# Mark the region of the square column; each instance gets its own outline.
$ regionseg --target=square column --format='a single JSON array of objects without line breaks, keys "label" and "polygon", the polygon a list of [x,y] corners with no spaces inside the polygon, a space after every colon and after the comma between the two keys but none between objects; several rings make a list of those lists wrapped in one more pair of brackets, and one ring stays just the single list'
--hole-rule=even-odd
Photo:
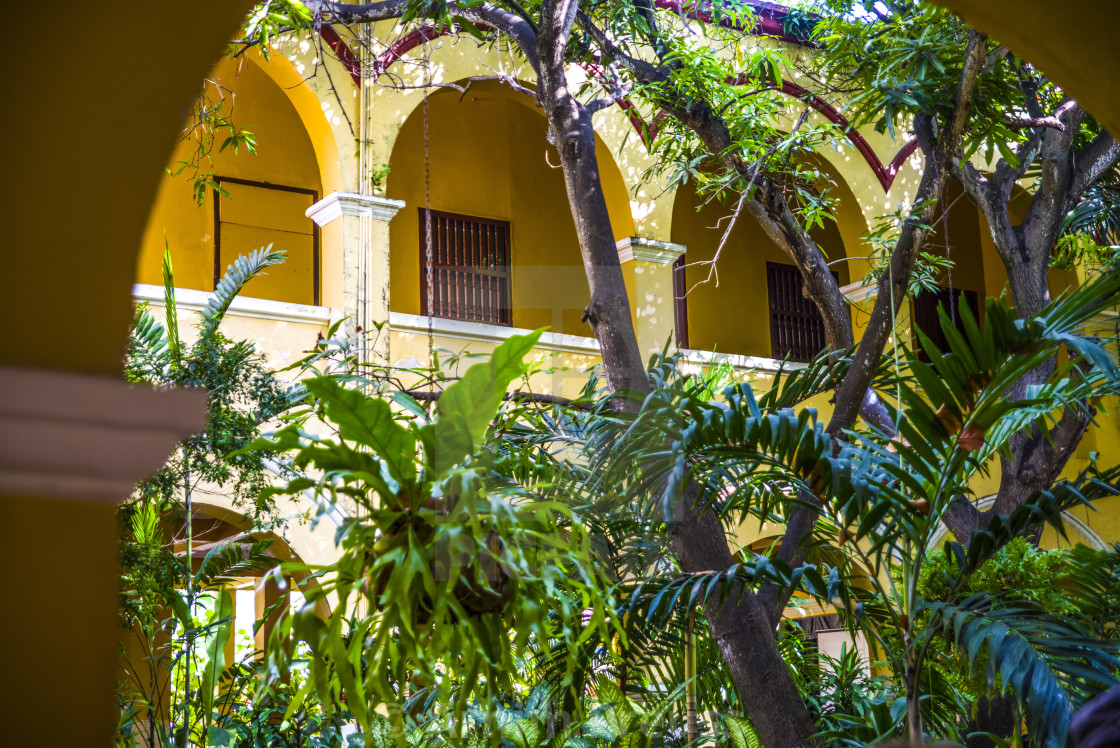
[{"label": "square column", "polygon": [[686,247],[680,244],[638,237],[626,237],[616,243],[621,264],[631,293],[635,330],[641,352],[645,356],[661,351],[668,340],[671,349],[675,344],[675,309],[673,265],[686,251]]},{"label": "square column", "polygon": [[347,320],[345,327],[351,332],[360,329],[364,361],[385,365],[389,363],[389,334],[386,324],[389,318],[390,282],[389,222],[406,203],[402,201],[358,193],[334,192],[310,207],[305,214],[324,230],[323,253],[323,304],[340,309]]}]

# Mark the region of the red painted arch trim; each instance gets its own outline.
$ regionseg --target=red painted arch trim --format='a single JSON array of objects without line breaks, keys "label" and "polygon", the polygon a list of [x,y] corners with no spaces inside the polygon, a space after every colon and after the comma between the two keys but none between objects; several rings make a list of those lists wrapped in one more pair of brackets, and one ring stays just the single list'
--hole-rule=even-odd
[{"label": "red painted arch trim", "polygon": [[[779,4],[754,0],[746,0],[744,4],[748,6],[754,11],[756,18],[754,27],[745,31],[753,34],[776,38],[789,43],[804,46],[814,46],[810,40],[786,33],[784,26],[784,22],[789,13],[790,9]],[[703,0],[654,0],[654,5],[661,9],[670,11],[683,18],[694,19],[711,24],[713,16],[710,12],[712,4]],[[739,28],[722,18],[719,25],[729,28]]]},{"label": "red painted arch trim", "polygon": [[[916,138],[905,144],[888,165],[884,165],[868,142],[834,106],[797,84],[783,80],[780,89],[784,93],[803,101],[827,119],[841,128],[847,138],[869,165],[885,192],[889,191],[897,174],[918,146]],[[374,69],[379,75],[417,46],[453,32],[453,29],[438,30],[434,27],[428,26],[409,33],[396,42],[374,62]],[[361,85],[361,67],[358,58],[346,43],[331,26],[323,25],[319,28],[323,39],[333,50],[357,84]],[[659,127],[660,114],[648,125],[642,118],[635,105],[626,98],[618,102],[643,142],[656,137]],[[681,0],[655,0],[656,5],[680,12]],[[587,66],[588,73],[602,79],[602,71],[596,66]],[[769,23],[782,27],[780,17],[774,11]],[[776,6],[766,3],[751,3],[753,5],[785,10],[784,6]],[[684,12],[695,13],[695,4],[686,5]],[[763,8],[759,11],[760,20],[765,21],[767,9]],[[731,82],[736,85],[742,85],[748,80],[744,77]],[[762,31],[766,33],[766,26],[762,23]]]},{"label": "red painted arch trim", "polygon": [[318,26],[321,39],[330,47],[357,85],[361,85],[361,67],[359,58],[332,25],[322,24]]},{"label": "red painted arch trim", "polygon": [[905,144],[888,165],[884,166],[872,147],[866,140],[835,107],[797,84],[782,80],[781,91],[806,103],[826,118],[841,128],[845,135],[872,169],[885,192],[889,192],[895,177],[905,162],[919,145],[916,138]]}]

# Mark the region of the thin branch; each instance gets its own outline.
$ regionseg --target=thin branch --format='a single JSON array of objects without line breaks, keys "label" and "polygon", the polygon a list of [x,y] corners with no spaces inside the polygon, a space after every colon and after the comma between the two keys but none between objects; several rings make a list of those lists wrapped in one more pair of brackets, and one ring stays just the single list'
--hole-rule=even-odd
[{"label": "thin branch", "polygon": [[[593,406],[589,403],[574,400],[560,396],[519,391],[505,393],[503,400],[507,401],[528,402],[541,404],[552,405],[586,411],[590,411]],[[407,394],[418,401],[433,402],[437,401],[443,393],[442,391],[408,391]]]}]

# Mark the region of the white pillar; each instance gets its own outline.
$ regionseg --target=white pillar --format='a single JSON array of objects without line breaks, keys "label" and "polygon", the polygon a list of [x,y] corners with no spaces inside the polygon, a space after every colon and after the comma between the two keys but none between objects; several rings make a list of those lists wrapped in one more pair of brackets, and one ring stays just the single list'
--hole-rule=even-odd
[{"label": "white pillar", "polygon": [[[373,195],[343,192],[334,192],[310,207],[305,214],[321,228],[338,221],[333,247],[324,246],[324,286],[333,285],[340,291],[335,295],[347,320],[346,328],[352,331],[361,327],[366,361],[387,365],[389,361],[389,333],[388,329],[390,290],[389,222],[406,203]],[[326,262],[328,253],[334,254],[334,262]],[[327,278],[328,269],[338,277]]]},{"label": "white pillar", "polygon": [[672,264],[687,251],[685,245],[637,237],[626,237],[616,243],[624,274],[633,278],[634,297],[631,301],[634,311],[635,332],[642,355],[648,355],[663,349],[667,340],[673,346],[675,339],[674,288]]}]

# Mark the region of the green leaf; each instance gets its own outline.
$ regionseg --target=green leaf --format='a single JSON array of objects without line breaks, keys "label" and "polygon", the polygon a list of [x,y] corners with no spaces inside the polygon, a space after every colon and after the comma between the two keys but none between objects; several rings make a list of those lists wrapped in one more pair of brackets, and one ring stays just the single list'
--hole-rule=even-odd
[{"label": "green leaf", "polygon": [[416,441],[414,434],[395,420],[389,402],[375,397],[368,397],[359,390],[345,388],[336,380],[330,377],[316,377],[303,382],[308,391],[325,405],[327,418],[338,426],[341,438],[369,447],[389,469],[394,480],[403,485],[411,485],[415,476]]},{"label": "green leaf", "polygon": [[172,370],[177,370],[181,364],[182,352],[182,346],[177,323],[177,309],[172,264],[168,243],[165,236],[165,250],[162,262],[162,272],[164,285],[165,317],[168,351]]},{"label": "green leaf", "polygon": [[763,748],[761,741],[749,719],[724,714],[723,721],[732,745],[736,748]]},{"label": "green leaf", "polygon": [[240,256],[228,267],[226,273],[219,282],[201,313],[202,320],[200,337],[205,338],[212,336],[216,331],[223,317],[236,297],[250,280],[260,274],[268,267],[282,263],[287,258],[283,251],[272,251],[272,244]]},{"label": "green leaf", "polygon": [[203,703],[203,710],[207,720],[212,713],[214,697],[219,677],[225,666],[225,648],[232,632],[233,614],[233,599],[228,590],[220,590],[219,595],[219,604],[215,616],[216,623],[211,626],[206,647],[207,661],[203,672],[200,686]]},{"label": "green leaf", "polygon": [[424,428],[426,446],[429,451],[428,458],[437,476],[441,475],[474,451],[490,422],[496,414],[509,384],[525,372],[524,357],[534,348],[544,329],[529,334],[513,336],[496,348],[488,361],[471,366],[460,380],[447,388],[440,397],[436,410],[438,418],[434,423]]},{"label": "green leaf", "polygon": [[529,717],[507,724],[501,728],[501,734],[504,740],[515,748],[537,748],[545,736],[545,732],[540,722],[535,718]]}]

